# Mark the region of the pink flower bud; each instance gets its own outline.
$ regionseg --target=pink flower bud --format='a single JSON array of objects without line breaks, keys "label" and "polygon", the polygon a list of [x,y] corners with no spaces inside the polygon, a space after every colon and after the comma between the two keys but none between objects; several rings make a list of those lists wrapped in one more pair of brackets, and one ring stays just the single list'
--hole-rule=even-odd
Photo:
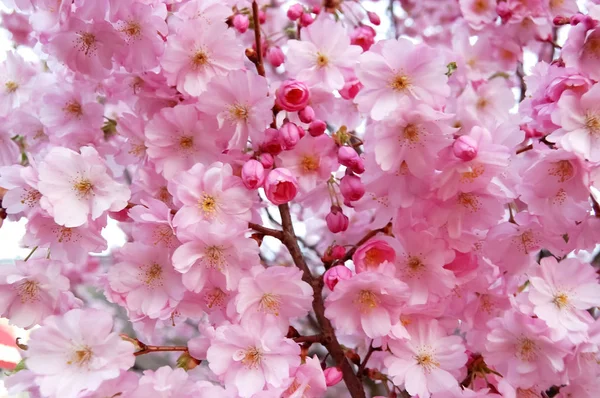
[{"label": "pink flower bud", "polygon": [[362,198],[365,193],[365,187],[361,180],[359,176],[353,175],[346,175],[341,179],[340,184],[340,190],[345,199],[352,201],[356,201]]},{"label": "pink flower bud", "polygon": [[306,106],[305,108],[301,110],[298,114],[300,120],[304,123],[310,123],[314,120],[315,114],[314,109],[310,106]]},{"label": "pink flower bud", "polygon": [[261,25],[265,23],[266,21],[267,15],[263,10],[259,10],[258,17],[259,15],[259,22]]},{"label": "pink flower bud", "polygon": [[335,287],[340,280],[346,280],[352,278],[352,271],[345,266],[339,265],[340,266],[335,266],[327,270],[323,275],[324,283],[329,289],[333,291]]},{"label": "pink flower bud", "polygon": [[458,158],[464,161],[468,161],[473,160],[477,156],[478,150],[478,144],[476,140],[471,137],[467,135],[462,135],[456,139],[452,147],[454,155]]},{"label": "pink flower bud", "polygon": [[316,5],[312,7],[312,13],[319,15],[321,11],[321,7],[318,5]]},{"label": "pink flower bud", "polygon": [[331,206],[330,212],[326,217],[326,221],[328,229],[333,233],[338,233],[347,230],[349,224],[349,220],[347,216],[343,213],[342,209],[338,206]]},{"label": "pink flower bud", "polygon": [[327,368],[323,371],[325,376],[327,386],[333,386],[340,382],[342,380],[343,376],[342,372],[339,368],[335,367],[329,367],[331,368]]},{"label": "pink flower bud", "polygon": [[233,25],[240,33],[244,33],[248,30],[249,24],[249,17],[243,14],[236,14],[233,19]]},{"label": "pink flower bud", "polygon": [[304,13],[300,18],[300,25],[304,27],[306,27],[310,25],[314,22],[314,19],[311,14],[307,13]]},{"label": "pink flower bud", "polygon": [[262,153],[258,156],[257,160],[262,164],[265,169],[271,169],[274,163],[274,159],[273,156],[269,153]]},{"label": "pink flower bud", "polygon": [[263,152],[267,152],[273,155],[279,154],[283,149],[281,142],[280,133],[279,129],[267,128],[264,133],[263,141],[260,146]]},{"label": "pink flower bud", "polygon": [[302,4],[297,3],[293,5],[289,8],[287,12],[287,16],[290,20],[295,21],[297,20],[303,15],[304,11]]},{"label": "pink flower bud", "polygon": [[381,21],[379,16],[375,12],[369,11],[368,10],[367,15],[369,20],[372,24],[377,26],[380,25]]},{"label": "pink flower bud", "polygon": [[351,40],[351,44],[359,45],[365,52],[374,44],[375,40],[376,32],[372,27],[365,25],[358,27],[351,32],[350,36]]},{"label": "pink flower bud", "polygon": [[287,122],[279,129],[280,133],[280,138],[282,145],[284,149],[289,150],[293,148],[305,134],[304,130],[302,128],[291,122]]},{"label": "pink flower bud", "polygon": [[347,167],[356,174],[360,174],[364,172],[364,161],[352,147],[347,146],[343,146],[338,149],[338,160],[340,164]]},{"label": "pink flower bud", "polygon": [[290,171],[284,168],[277,168],[270,171],[264,184],[265,192],[267,197],[273,204],[278,205],[286,203],[294,199],[298,191],[298,184],[295,178]]},{"label": "pink flower bud", "polygon": [[266,58],[267,56],[267,61],[274,67],[278,67],[284,63],[285,57],[283,52],[280,47],[276,46],[272,46],[267,49]]},{"label": "pink flower bud", "polygon": [[306,84],[297,80],[290,79],[283,82],[276,92],[276,102],[278,106],[284,110],[292,112],[296,111],[300,111],[308,105],[310,98],[310,92]]},{"label": "pink flower bud", "polygon": [[353,100],[363,86],[357,78],[355,78],[346,81],[344,86],[339,92],[342,98],[349,100]]},{"label": "pink flower bud", "polygon": [[325,122],[321,120],[313,120],[315,121],[311,122],[308,130],[310,135],[314,137],[317,137],[323,134],[326,130],[327,126]]},{"label": "pink flower bud", "polygon": [[345,248],[344,247],[339,245],[336,245],[332,247],[331,252],[331,256],[335,259],[339,260],[343,258],[346,252]]},{"label": "pink flower bud", "polygon": [[265,171],[263,166],[258,160],[250,159],[243,165],[242,170],[241,177],[244,184],[248,189],[256,189],[260,187],[264,182],[265,178]]},{"label": "pink flower bud", "polygon": [[372,239],[357,249],[352,258],[355,265],[355,269],[357,273],[368,271],[375,271],[385,262],[394,263],[396,258],[395,250],[385,241],[380,239]]}]

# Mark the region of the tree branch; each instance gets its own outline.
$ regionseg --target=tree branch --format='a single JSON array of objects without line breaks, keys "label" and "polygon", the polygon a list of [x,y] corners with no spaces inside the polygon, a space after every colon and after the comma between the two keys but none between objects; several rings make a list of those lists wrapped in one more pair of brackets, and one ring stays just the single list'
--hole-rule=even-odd
[{"label": "tree branch", "polygon": [[381,349],[379,348],[374,348],[372,345],[372,340],[368,350],[368,351],[365,357],[361,363],[357,372],[358,377],[362,377],[365,370],[366,366],[367,363],[374,351],[378,351]]},{"label": "tree branch", "polygon": [[385,226],[381,228],[373,230],[368,233],[358,242],[349,250],[347,252],[343,258],[335,262],[333,265],[340,265],[351,259],[353,255],[359,247],[375,236],[380,232],[388,234],[392,224],[390,222]]},{"label": "tree branch", "polygon": [[259,12],[258,5],[256,0],[252,1],[252,8],[253,20],[255,36],[256,49],[257,57],[256,66],[258,74],[264,77],[265,75],[265,70],[263,60],[262,49],[261,34],[260,29]]},{"label": "tree branch", "polygon": [[300,336],[292,339],[297,343],[321,343],[323,339],[323,335],[321,334],[316,334],[318,335]]},{"label": "tree branch", "polygon": [[188,348],[185,346],[153,346],[143,344],[142,349],[134,353],[135,357],[142,355],[153,352],[188,352]]},{"label": "tree branch", "polygon": [[267,236],[271,236],[277,239],[282,240],[283,240],[283,232],[279,230],[273,229],[257,224],[253,223],[248,223],[249,227],[254,230]]}]

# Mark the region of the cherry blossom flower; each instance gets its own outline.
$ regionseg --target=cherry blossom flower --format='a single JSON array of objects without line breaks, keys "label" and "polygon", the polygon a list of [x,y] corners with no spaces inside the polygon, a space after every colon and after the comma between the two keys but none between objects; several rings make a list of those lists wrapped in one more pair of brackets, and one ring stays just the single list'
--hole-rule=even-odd
[{"label": "cherry blossom flower", "polygon": [[31,92],[31,87],[30,82],[36,71],[31,64],[25,62],[21,56],[13,52],[8,52],[5,62],[0,65],[0,85],[4,86],[0,94],[0,115],[7,116],[7,112],[13,108],[18,107],[29,99]]},{"label": "cherry blossom flower", "polygon": [[7,190],[2,199],[2,205],[8,214],[19,214],[23,215],[33,209],[39,209],[39,202],[41,198],[41,194],[37,189],[37,171],[31,167],[25,167],[18,165],[14,165],[0,168],[0,187]]},{"label": "cherry blossom flower", "polygon": [[67,227],[77,227],[85,224],[89,216],[93,220],[97,219],[107,211],[119,211],[125,207],[130,196],[129,188],[113,180],[107,171],[106,166],[96,150],[91,147],[83,147],[80,153],[64,148],[54,148],[48,153],[39,167],[39,178],[38,189],[42,195],[41,204],[42,208],[52,214],[57,224]]},{"label": "cherry blossom flower", "polygon": [[340,24],[324,16],[319,18],[308,27],[302,30],[302,40],[292,40],[288,41],[289,48],[285,65],[290,74],[297,79],[306,83],[311,86],[320,84],[327,90],[341,89],[344,85],[343,70],[352,68],[361,52],[361,48],[350,44],[350,40],[341,24]]},{"label": "cherry blossom flower", "polygon": [[378,272],[367,272],[357,274],[348,280],[340,280],[336,286],[334,292],[327,297],[325,304],[325,315],[330,318],[336,329],[343,333],[353,333],[357,330],[361,330],[365,335],[372,339],[385,336],[389,333],[393,322],[398,319],[405,300],[408,296],[406,284],[397,279]]},{"label": "cherry blossom flower", "polygon": [[431,394],[450,390],[458,384],[453,372],[462,367],[467,362],[467,355],[462,340],[459,336],[449,336],[436,320],[427,321],[423,318],[407,326],[410,336],[410,340],[389,340],[389,348],[392,355],[385,359],[385,363],[389,370],[389,374],[396,385],[402,385],[410,394],[425,398],[429,398]]},{"label": "cherry blossom flower", "polygon": [[226,384],[237,388],[240,397],[250,397],[261,390],[266,386],[279,387],[290,376],[290,372],[300,365],[300,348],[295,342],[282,336],[279,329],[268,321],[261,324],[224,325],[218,328],[213,342],[207,353],[207,357],[210,369],[216,374],[224,378]]},{"label": "cherry blossom flower", "polygon": [[199,386],[190,379],[187,372],[181,368],[173,369],[167,366],[162,366],[155,371],[151,370],[145,370],[139,381],[139,386],[128,396],[132,398],[141,398],[154,396],[167,398],[172,397],[190,398],[199,394]]},{"label": "cherry blossom flower", "polygon": [[75,398],[84,392],[96,390],[104,381],[116,378],[120,375],[120,371],[129,369],[134,363],[134,346],[120,338],[118,334],[112,332],[113,324],[112,315],[101,310],[89,309],[84,310],[74,309],[61,316],[52,316],[47,318],[41,328],[37,329],[32,332],[27,353],[27,368],[34,373],[41,392],[45,396],[59,396],[67,398]]}]

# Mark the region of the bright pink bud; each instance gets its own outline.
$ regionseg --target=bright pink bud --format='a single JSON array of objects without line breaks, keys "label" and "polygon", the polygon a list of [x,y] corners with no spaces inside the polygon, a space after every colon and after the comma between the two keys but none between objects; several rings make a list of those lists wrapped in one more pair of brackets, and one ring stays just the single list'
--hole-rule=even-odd
[{"label": "bright pink bud", "polygon": [[297,80],[290,79],[283,82],[277,90],[276,93],[276,103],[281,109],[292,112],[296,111],[300,111],[306,107],[310,100],[310,92],[306,84]]},{"label": "bright pink bud", "polygon": [[312,13],[319,15],[321,11],[321,7],[318,5],[316,5],[312,7]]},{"label": "bright pink bud", "polygon": [[340,382],[342,380],[343,376],[343,375],[340,369],[336,367],[329,367],[331,368],[327,368],[323,371],[325,376],[327,386],[333,386]]},{"label": "bright pink bud", "polygon": [[270,171],[264,184],[265,192],[267,197],[273,204],[278,205],[286,203],[294,199],[298,191],[298,184],[295,178],[290,171],[284,168],[277,168]]},{"label": "bright pink bud", "polygon": [[244,33],[248,30],[249,24],[249,17],[243,14],[236,14],[233,19],[233,25],[240,33]]},{"label": "bright pink bud", "polygon": [[578,13],[578,14],[573,15],[570,20],[570,24],[574,26],[580,24],[578,23],[583,23],[585,24],[587,29],[591,29],[597,26],[598,23],[599,22],[587,15],[582,14]]},{"label": "bright pink bud", "polygon": [[300,120],[304,123],[310,123],[314,120],[315,116],[315,112],[311,106],[306,106],[305,108],[301,110],[298,114]]},{"label": "bright pink bud", "polygon": [[265,170],[263,166],[258,160],[250,159],[243,165],[242,170],[241,177],[244,184],[248,189],[256,189],[260,187],[264,182],[265,178]]},{"label": "bright pink bud", "polygon": [[293,148],[305,134],[304,130],[302,128],[291,122],[287,122],[279,129],[280,133],[280,138],[282,146],[285,150],[289,150]]},{"label": "bright pink bud", "polygon": [[305,13],[301,15],[300,20],[300,25],[304,27],[306,27],[310,25],[314,22],[314,19],[311,14],[307,13]]},{"label": "bright pink bud", "polygon": [[266,22],[266,18],[267,14],[262,10],[259,10],[259,15],[258,13],[259,18],[259,22],[261,25],[265,23]]},{"label": "bright pink bud", "polygon": [[266,56],[269,63],[274,67],[279,67],[284,62],[285,58],[284,54],[280,47],[276,46],[272,46],[267,49],[267,51]]},{"label": "bright pink bud", "polygon": [[353,100],[363,86],[357,78],[353,78],[353,79],[346,81],[344,86],[339,92],[342,98],[349,100]]},{"label": "bright pink bud", "polygon": [[128,213],[130,209],[126,208],[125,208],[117,212],[109,212],[109,216],[113,219],[120,222],[124,222],[131,221],[131,220]]},{"label": "bright pink bud", "polygon": [[257,160],[262,164],[265,169],[271,169],[274,163],[274,159],[273,156],[269,153],[262,153],[258,156]]},{"label": "bright pink bud", "polygon": [[265,129],[263,141],[260,146],[263,152],[267,152],[273,155],[277,155],[283,150],[280,135],[281,137],[279,130],[272,128]]},{"label": "bright pink bud", "polygon": [[367,14],[369,20],[372,24],[377,26],[380,25],[381,21],[379,15],[374,12],[368,11]]},{"label": "bright pink bud", "polygon": [[379,267],[379,266],[385,262],[394,263],[396,258],[396,252],[386,241],[379,239],[373,239],[358,248],[352,258],[355,265],[355,269],[357,273],[368,271],[376,271]]},{"label": "bright pink bud", "polygon": [[290,20],[295,21],[297,20],[303,15],[304,11],[303,5],[298,3],[293,5],[289,8],[287,12],[287,16]]},{"label": "bright pink bud", "polygon": [[458,137],[455,141],[453,145],[453,152],[456,157],[464,161],[470,161],[474,159],[477,155],[478,151],[478,143],[471,137],[467,135],[463,135]]},{"label": "bright pink bud", "polygon": [[370,47],[374,44],[375,40],[376,32],[371,26],[363,25],[356,28],[351,32],[350,36],[351,40],[351,44],[358,45],[365,51],[369,50]]},{"label": "bright pink bud", "polygon": [[361,180],[359,176],[353,175],[347,175],[342,178],[340,182],[340,190],[345,199],[352,201],[356,201],[360,199],[364,196],[365,192],[365,187]]},{"label": "bright pink bud", "polygon": [[364,172],[364,161],[352,147],[347,146],[343,146],[338,149],[338,160],[340,164],[347,167],[356,174],[360,174]]},{"label": "bright pink bud", "polygon": [[328,229],[333,233],[338,233],[347,230],[349,224],[349,220],[347,216],[343,213],[342,209],[338,206],[331,206],[330,212],[326,217],[326,221]]},{"label": "bright pink bud", "polygon": [[500,16],[503,23],[507,22],[512,16],[513,12],[509,6],[506,2],[500,2],[496,7],[496,11],[499,16]]},{"label": "bright pink bud", "polygon": [[336,245],[332,247],[331,252],[331,257],[337,260],[339,260],[343,258],[345,256],[346,252],[345,248],[344,247],[339,245]]},{"label": "bright pink bud", "polygon": [[340,266],[335,266],[327,270],[323,275],[324,283],[329,289],[333,291],[335,287],[340,280],[346,280],[352,278],[352,271],[345,266],[339,265]]},{"label": "bright pink bud", "polygon": [[315,121],[311,122],[308,130],[310,135],[314,137],[317,137],[323,134],[326,130],[327,126],[325,122],[321,120],[313,120]]},{"label": "bright pink bud", "polygon": [[561,25],[565,25],[570,23],[570,19],[569,17],[559,16],[555,16],[553,20],[553,24],[558,26]]}]

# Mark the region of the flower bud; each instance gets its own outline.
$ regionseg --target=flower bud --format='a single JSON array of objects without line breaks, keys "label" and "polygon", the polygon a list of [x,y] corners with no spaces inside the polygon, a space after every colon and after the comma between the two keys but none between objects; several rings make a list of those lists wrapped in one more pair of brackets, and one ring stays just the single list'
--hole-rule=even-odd
[{"label": "flower bud", "polygon": [[287,16],[290,20],[295,21],[297,20],[303,15],[304,11],[302,4],[297,3],[293,5],[289,8],[287,12]]},{"label": "flower bud", "polygon": [[349,220],[347,216],[343,213],[342,209],[338,206],[331,206],[330,212],[326,217],[326,221],[328,229],[333,233],[338,233],[347,230],[349,224]]},{"label": "flower bud", "polygon": [[310,123],[314,120],[315,116],[315,112],[311,106],[307,106],[299,112],[298,113],[299,119],[304,123]]},{"label": "flower bud", "polygon": [[352,271],[345,266],[339,265],[331,268],[326,271],[323,275],[324,283],[329,289],[333,291],[335,287],[340,280],[346,280],[352,278]]},{"label": "flower bud", "polygon": [[460,159],[464,161],[468,161],[472,160],[477,156],[478,150],[478,144],[476,140],[471,137],[467,135],[462,135],[457,138],[454,143],[452,148],[455,156]]},{"label": "flower bud", "polygon": [[265,171],[263,166],[258,160],[250,159],[243,165],[241,177],[244,184],[248,189],[256,189],[260,187],[264,182],[265,178]]},{"label": "flower bud", "polygon": [[267,14],[262,10],[259,10],[258,16],[259,18],[259,22],[261,25],[265,23],[267,18]]},{"label": "flower bud", "polygon": [[238,32],[243,33],[245,33],[248,29],[250,22],[249,24],[249,19],[247,15],[241,14],[236,14],[233,18],[233,25]]},{"label": "flower bud", "polygon": [[178,368],[182,368],[187,371],[191,370],[197,367],[202,361],[193,357],[188,353],[190,352],[185,352],[176,360],[177,366]]},{"label": "flower bud", "polygon": [[316,5],[312,7],[312,13],[316,14],[316,15],[320,14],[321,10],[321,7],[318,5]]},{"label": "flower bud", "polygon": [[327,126],[325,122],[321,120],[313,120],[315,121],[311,122],[308,130],[310,135],[314,137],[317,137],[323,134],[326,130]]},{"label": "flower bud", "polygon": [[272,128],[267,128],[264,133],[264,137],[263,141],[260,146],[263,151],[275,155],[279,154],[283,149],[281,142],[280,135],[281,135],[279,130]]},{"label": "flower bud", "polygon": [[379,15],[374,12],[370,11],[368,11],[367,14],[369,20],[372,24],[377,26],[380,25],[381,21]]},{"label": "flower bud", "polygon": [[342,259],[345,255],[346,251],[344,247],[339,245],[336,245],[332,247],[331,251],[331,255],[334,259],[338,260]]},{"label": "flower bud", "polygon": [[284,168],[277,168],[270,171],[264,184],[265,192],[267,197],[273,204],[278,205],[286,203],[294,199],[298,191],[298,184],[295,178],[290,171]]},{"label": "flower bud", "polygon": [[350,201],[356,201],[360,199],[364,196],[365,192],[365,187],[361,180],[358,176],[351,174],[343,177],[340,182],[340,190],[344,198]]},{"label": "flower bud", "polygon": [[268,62],[274,67],[278,67],[284,63],[285,57],[283,52],[280,47],[276,46],[272,46],[267,49],[266,57]]},{"label": "flower bud", "polygon": [[280,133],[280,141],[284,149],[288,150],[293,148],[305,134],[304,130],[302,128],[291,122],[287,122],[279,129]]},{"label": "flower bud", "polygon": [[310,25],[314,22],[314,19],[311,14],[307,13],[305,13],[301,15],[300,20],[300,25],[304,27],[306,27]]},{"label": "flower bud", "polygon": [[339,368],[335,367],[330,367],[328,368],[327,368],[323,371],[325,376],[326,384],[328,386],[333,386],[337,384],[342,380],[343,376],[342,372]]},{"label": "flower bud", "polygon": [[290,79],[283,82],[276,92],[276,103],[281,109],[292,112],[296,111],[300,111],[308,105],[310,98],[310,92],[306,84],[297,80]]},{"label": "flower bud", "polygon": [[358,154],[354,148],[347,146],[343,146],[338,149],[338,160],[340,164],[347,167],[356,174],[360,174],[364,172],[364,162],[362,158]]},{"label": "flower bud", "polygon": [[346,81],[344,86],[339,92],[342,98],[349,100],[353,100],[363,86],[357,78],[355,78]]},{"label": "flower bud", "polygon": [[269,153],[261,153],[257,158],[258,161],[262,164],[265,169],[269,169],[273,167],[274,161],[274,157]]}]

